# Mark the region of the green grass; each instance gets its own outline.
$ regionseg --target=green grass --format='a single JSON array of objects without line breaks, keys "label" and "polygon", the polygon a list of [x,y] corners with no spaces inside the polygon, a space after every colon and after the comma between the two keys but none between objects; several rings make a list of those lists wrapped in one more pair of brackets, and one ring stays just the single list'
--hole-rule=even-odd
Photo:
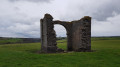
[{"label": "green grass", "polygon": [[[118,39],[104,39],[106,40],[96,39],[98,40],[94,39],[96,40],[92,40],[92,50],[95,50],[95,52],[75,52],[65,53],[49,54],[42,54],[32,53],[36,51],[36,50],[40,50],[40,43],[34,43],[18,44],[12,44],[4,45],[0,45],[0,67],[120,67],[120,40]],[[65,40],[60,40],[62,41],[57,41],[58,43],[58,47],[65,49],[66,49],[66,44],[67,44]]]},{"label": "green grass", "polygon": [[101,40],[120,40],[120,37],[92,37],[91,39],[92,41]]}]

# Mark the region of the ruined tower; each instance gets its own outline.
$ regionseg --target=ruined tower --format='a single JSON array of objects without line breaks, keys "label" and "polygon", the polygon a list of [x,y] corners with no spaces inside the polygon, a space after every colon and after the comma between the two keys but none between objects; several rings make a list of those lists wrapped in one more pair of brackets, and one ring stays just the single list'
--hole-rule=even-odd
[{"label": "ruined tower", "polygon": [[59,24],[64,26],[67,32],[67,51],[90,51],[91,49],[91,17],[87,16],[86,16],[83,18],[77,21],[68,22],[64,21],[53,21],[53,17],[49,14],[45,14],[44,18],[40,20],[42,21],[40,21],[41,23],[41,52],[46,53],[54,53],[59,52],[64,50],[58,48],[56,45],[57,45],[56,40],[57,40],[56,38],[56,34],[54,30],[54,24]]}]

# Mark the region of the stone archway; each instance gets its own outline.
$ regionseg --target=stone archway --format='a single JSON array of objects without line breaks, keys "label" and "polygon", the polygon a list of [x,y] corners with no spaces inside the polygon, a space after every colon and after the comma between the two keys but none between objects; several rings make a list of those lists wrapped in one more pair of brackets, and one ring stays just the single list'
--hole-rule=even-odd
[{"label": "stone archway", "polygon": [[[68,40],[67,31],[65,27],[63,25],[59,24],[54,24],[54,29],[56,34],[57,46],[58,48],[64,50],[64,51],[68,51],[67,47],[68,49],[68,41],[67,43]],[[64,48],[63,46],[64,43]]]},{"label": "stone archway", "polygon": [[63,51],[56,46],[57,45],[56,40],[56,34],[53,28],[54,28],[54,24],[59,24],[65,27],[65,28],[67,32],[67,39],[68,37],[67,42],[67,51],[90,51],[91,49],[91,17],[85,16],[87,17],[82,18],[81,20],[69,22],[61,21],[53,21],[53,17],[49,14],[45,14],[44,18],[42,19],[41,20],[41,45],[42,43],[41,47],[41,51],[45,53],[53,53],[57,52],[61,50],[61,51]]},{"label": "stone archway", "polygon": [[69,33],[73,32],[71,30],[71,25],[68,21],[68,24],[67,22],[55,21],[52,23],[62,25],[66,30],[67,35],[66,33],[67,37],[67,51],[72,51],[73,50],[71,41],[72,39],[71,40],[72,36],[71,38],[72,35]]}]

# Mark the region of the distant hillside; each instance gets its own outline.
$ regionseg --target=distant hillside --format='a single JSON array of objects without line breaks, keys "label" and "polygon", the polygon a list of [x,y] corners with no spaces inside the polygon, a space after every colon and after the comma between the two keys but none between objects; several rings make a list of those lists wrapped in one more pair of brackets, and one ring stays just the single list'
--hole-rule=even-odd
[{"label": "distant hillside", "polygon": [[[33,43],[40,42],[42,40],[39,38],[12,38],[4,37],[0,37],[0,45],[3,44],[8,44],[21,43]],[[120,36],[111,36],[107,37],[103,36],[105,37],[92,37],[91,39],[92,41],[101,40],[120,40]],[[66,40],[68,38],[64,37],[57,37],[57,40]]]},{"label": "distant hillside", "polygon": [[0,44],[7,44],[20,43],[33,43],[40,42],[40,38],[10,38],[4,37],[0,37]]}]

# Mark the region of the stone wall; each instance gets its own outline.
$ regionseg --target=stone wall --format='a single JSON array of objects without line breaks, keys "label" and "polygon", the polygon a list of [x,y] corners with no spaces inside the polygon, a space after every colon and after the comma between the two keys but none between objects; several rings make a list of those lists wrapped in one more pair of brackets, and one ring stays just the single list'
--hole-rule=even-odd
[{"label": "stone wall", "polygon": [[71,22],[73,23],[72,31],[73,29],[72,33],[73,42],[72,40],[72,42],[74,51],[87,51],[91,50],[91,18],[86,16],[87,17],[85,17],[80,20]]},{"label": "stone wall", "polygon": [[44,18],[42,19],[41,20],[41,51],[45,53],[51,53],[62,52],[65,50],[60,49],[55,45],[57,45],[56,40],[57,40],[56,38],[56,34],[54,30],[54,24],[59,24],[64,26],[67,32],[67,51],[90,51],[91,49],[91,17],[85,16],[87,17],[82,18],[81,20],[69,22],[63,21],[53,21],[53,17],[49,14],[45,14]]},{"label": "stone wall", "polygon": [[57,48],[57,47],[56,44],[57,46],[56,40],[56,36],[55,32],[53,28],[54,28],[53,23],[52,19],[53,21],[53,19],[51,15],[47,14],[46,14],[44,18],[45,19],[41,19],[41,45],[42,43],[41,48],[42,52],[46,53],[50,53],[54,52],[52,53],[56,52]]}]

